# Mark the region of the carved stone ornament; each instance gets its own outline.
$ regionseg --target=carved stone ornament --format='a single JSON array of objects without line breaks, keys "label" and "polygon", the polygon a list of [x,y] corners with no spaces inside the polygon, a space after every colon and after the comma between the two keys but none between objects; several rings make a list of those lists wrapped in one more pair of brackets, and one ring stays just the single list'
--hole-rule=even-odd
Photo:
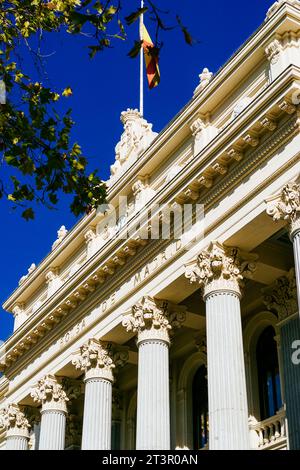
[{"label": "carved stone ornament", "polygon": [[36,268],[36,267],[35,263],[32,263],[30,267],[28,269],[28,274],[21,277],[21,279],[19,281],[19,285],[21,285],[30,275]]},{"label": "carved stone ornament", "polygon": [[192,124],[190,127],[192,134],[195,138],[195,139],[199,138],[200,133],[207,127],[201,118],[197,118]]},{"label": "carved stone ornament", "polygon": [[199,74],[200,83],[199,84],[194,91],[194,96],[204,89],[210,82],[211,81],[213,77],[213,73],[209,71],[209,69],[208,68],[204,68],[201,74]]},{"label": "carved stone ornament", "polygon": [[121,120],[124,126],[124,131],[118,144],[115,149],[115,162],[111,167],[111,175],[110,182],[112,182],[122,174],[133,162],[137,160],[141,153],[147,149],[158,134],[152,131],[152,124],[148,123],[142,116],[138,110],[134,109],[126,109],[128,110],[121,113]]},{"label": "carved stone ornament", "polygon": [[132,312],[128,315],[124,316],[122,324],[127,332],[131,332],[138,333],[138,342],[149,339],[158,339],[169,342],[169,331],[173,328],[179,328],[185,319],[186,315],[183,307],[173,305],[167,301],[155,299],[149,296],[145,296],[137,304],[132,307]]},{"label": "carved stone ornament", "polygon": [[112,382],[114,381],[112,370],[116,367],[113,358],[112,344],[110,343],[102,342],[95,339],[91,339],[81,347],[79,353],[74,356],[72,363],[75,367],[75,368],[85,372],[85,380],[94,377],[103,378]]},{"label": "carved stone ornament", "polygon": [[10,404],[0,410],[0,428],[4,428],[7,432],[7,435],[20,435],[25,437],[29,437],[28,430],[29,432],[30,425],[27,418],[25,416],[24,412],[20,409],[18,405],[14,404]]},{"label": "carved stone ornament", "polygon": [[189,279],[191,283],[198,282],[203,289],[205,298],[209,294],[218,291],[232,291],[240,295],[240,288],[243,284],[242,281],[245,276],[251,277],[256,268],[256,263],[257,255],[245,253],[241,252],[238,248],[231,247],[227,247],[216,241],[212,241],[208,249],[200,253],[196,260],[190,262],[186,266],[185,276]]},{"label": "carved stone ornament", "polygon": [[64,390],[62,385],[60,384],[55,376],[49,374],[39,380],[37,386],[31,390],[31,396],[35,402],[42,405],[42,411],[47,410],[58,410],[66,412],[67,410],[66,405],[69,400]]},{"label": "carved stone ornament", "polygon": [[57,232],[57,238],[53,244],[52,247],[52,251],[60,244],[65,237],[67,235],[68,231],[64,225],[63,224]]},{"label": "carved stone ornament", "polygon": [[277,39],[276,39],[270,43],[266,48],[265,51],[267,58],[272,64],[276,64],[278,62],[280,54],[283,48],[281,42]]},{"label": "carved stone ornament", "polygon": [[283,220],[287,221],[289,225],[290,235],[292,238],[300,229],[300,185],[296,182],[291,182],[284,186],[280,194],[268,201],[267,210],[267,214],[272,217],[275,222],[279,220]]},{"label": "carved stone ornament", "polygon": [[283,276],[277,279],[274,284],[263,290],[264,296],[264,302],[268,309],[276,312],[280,321],[281,321],[296,313],[298,311],[297,296],[297,290],[295,272],[293,267],[286,276]]},{"label": "carved stone ornament", "polygon": [[299,0],[279,0],[275,2],[269,9],[266,16],[266,20],[270,19],[279,9],[282,5],[286,3],[286,4],[298,7],[298,8],[300,7],[300,3]]}]

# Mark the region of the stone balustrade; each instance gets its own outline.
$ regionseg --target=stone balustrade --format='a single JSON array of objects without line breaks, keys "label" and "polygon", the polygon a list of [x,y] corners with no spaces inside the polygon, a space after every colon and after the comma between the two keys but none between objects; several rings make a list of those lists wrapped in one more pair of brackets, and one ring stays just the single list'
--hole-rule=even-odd
[{"label": "stone balustrade", "polygon": [[256,423],[252,422],[249,426],[250,433],[251,439],[251,447],[255,449],[262,450],[277,449],[286,448],[287,445],[286,418],[285,410],[282,409],[273,416],[262,421]]}]

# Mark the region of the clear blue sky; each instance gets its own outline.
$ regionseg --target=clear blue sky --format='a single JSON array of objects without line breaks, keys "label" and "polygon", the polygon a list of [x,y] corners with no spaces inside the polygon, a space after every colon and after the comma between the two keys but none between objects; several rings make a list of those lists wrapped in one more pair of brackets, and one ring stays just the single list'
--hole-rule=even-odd
[{"label": "clear blue sky", "polygon": [[[67,102],[73,110],[73,114],[76,124],[73,134],[74,140],[80,143],[85,153],[89,157],[91,168],[99,168],[99,175],[105,179],[109,176],[109,167],[114,161],[114,148],[122,132],[122,126],[119,118],[121,112],[129,107],[138,108],[139,81],[138,60],[128,59],[127,54],[137,33],[137,24],[130,28],[129,42],[117,42],[114,48],[96,56],[94,60],[89,59],[86,48],[87,43],[84,37],[76,38],[69,35],[56,35],[48,36],[43,47],[44,54],[51,54],[47,61],[46,68],[51,85],[62,91],[67,85],[72,87],[73,95]],[[183,20],[199,43],[191,48],[185,44],[179,30],[164,33],[162,37],[164,44],[160,58],[161,84],[153,90],[145,92],[145,118],[152,123],[154,130],[159,132],[190,99],[199,80],[198,75],[205,66],[215,73],[257,28],[264,20],[266,12],[274,0],[253,0],[249,1],[227,0],[216,0],[212,2],[205,2],[197,0],[159,0],[164,7],[180,14]],[[38,210],[35,221],[26,222],[22,220],[19,214],[10,211],[6,203],[0,202],[1,230],[0,235],[1,257],[0,284],[0,306],[17,286],[19,279],[34,261],[37,265],[49,251],[52,243],[56,238],[56,231],[63,224],[70,229],[76,221],[68,209],[69,200],[63,197],[56,211],[50,211],[43,207]],[[0,308],[0,339],[4,340],[11,334],[13,323],[12,315],[5,312]],[[23,62],[28,69],[29,73],[33,75],[33,67],[26,54]],[[128,2],[124,0],[124,4],[130,3],[130,8],[134,9],[139,2],[135,0]],[[152,24],[145,19],[149,32],[154,36]],[[47,77],[41,78],[46,84]]]}]

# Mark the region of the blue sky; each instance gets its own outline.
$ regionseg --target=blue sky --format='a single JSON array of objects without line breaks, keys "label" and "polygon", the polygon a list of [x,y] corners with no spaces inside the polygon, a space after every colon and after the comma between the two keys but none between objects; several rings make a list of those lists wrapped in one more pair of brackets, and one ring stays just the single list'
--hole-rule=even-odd
[{"label": "blue sky", "polygon": [[[114,148],[122,132],[120,114],[124,109],[138,107],[139,85],[139,61],[127,58],[127,53],[132,45],[133,39],[137,37],[137,24],[130,27],[128,42],[116,42],[114,48],[99,54],[92,61],[88,56],[87,45],[89,44],[84,37],[75,37],[68,35],[49,35],[43,45],[43,53],[49,56],[45,63],[47,74],[39,78],[45,83],[49,83],[60,91],[71,85],[74,95],[68,100],[68,104],[73,110],[73,117],[76,123],[72,136],[82,147],[89,159],[91,169],[98,168],[101,177],[107,180],[110,165],[114,162]],[[204,67],[208,67],[212,72],[216,72],[257,28],[263,22],[268,8],[275,1],[269,0],[234,1],[216,0],[212,2],[204,2],[197,0],[159,0],[165,9],[181,15],[183,22],[199,42],[192,47],[185,44],[180,31],[176,30],[163,34],[161,38],[164,43],[160,58],[161,84],[151,91],[145,88],[145,118],[153,124],[153,129],[159,133],[190,98],[199,81],[198,76]],[[71,228],[76,221],[68,209],[70,201],[67,197],[61,199],[56,211],[50,211],[45,208],[39,208],[34,221],[26,222],[22,220],[19,213],[13,212],[5,202],[0,202],[1,229],[0,234],[1,258],[0,281],[0,306],[17,286],[19,279],[33,262],[37,264],[47,255],[56,236],[56,232],[61,225]],[[12,316],[0,308],[0,339],[4,340],[12,333],[13,321]],[[36,73],[29,57],[25,53],[23,62],[30,74]],[[154,36],[153,25],[145,18],[150,35]],[[134,10],[139,0],[132,0],[128,8]]]}]

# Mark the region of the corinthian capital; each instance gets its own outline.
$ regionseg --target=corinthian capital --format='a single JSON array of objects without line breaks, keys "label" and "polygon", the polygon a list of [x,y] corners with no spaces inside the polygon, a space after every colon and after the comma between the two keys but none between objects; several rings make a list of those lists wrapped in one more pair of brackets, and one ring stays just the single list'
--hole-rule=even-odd
[{"label": "corinthian capital", "polygon": [[69,400],[67,396],[65,391],[63,390],[63,386],[59,383],[56,377],[52,375],[45,375],[38,383],[36,387],[31,390],[31,396],[36,403],[42,404],[42,411],[47,409],[51,409],[60,410],[66,412],[66,404]]},{"label": "corinthian capital", "polygon": [[30,427],[28,420],[25,415],[20,409],[18,405],[14,404],[10,404],[0,410],[0,428],[4,428],[7,431],[8,435],[21,435],[28,438],[28,431]]},{"label": "corinthian capital", "polygon": [[197,259],[190,262],[186,266],[185,276],[189,279],[191,283],[198,282],[204,291],[204,297],[215,291],[233,291],[240,295],[240,289],[244,276],[251,277],[256,268],[255,262],[258,256],[252,254],[244,253],[237,248],[231,247],[227,247],[216,241],[213,241],[206,251],[201,252]]},{"label": "corinthian capital", "polygon": [[295,272],[293,267],[286,276],[283,276],[277,279],[274,284],[268,287],[263,290],[264,296],[264,302],[268,309],[276,312],[278,316],[279,321],[281,321],[296,313],[298,309],[297,300],[297,290]]},{"label": "corinthian capital", "polygon": [[160,339],[169,342],[169,331],[173,328],[179,328],[185,319],[185,309],[181,307],[174,305],[167,301],[155,299],[149,296],[145,296],[137,304],[132,307],[132,312],[124,317],[122,324],[125,328],[127,332],[138,332],[138,342],[139,342],[145,339]]},{"label": "corinthian capital", "polygon": [[290,231],[290,235],[292,238],[294,234],[300,230],[300,185],[296,182],[292,182],[285,185],[282,190],[280,194],[268,201],[267,210],[267,214],[272,217],[274,221],[283,220],[288,221]]},{"label": "corinthian capital", "polygon": [[85,380],[97,376],[113,382],[113,375],[112,371],[115,367],[113,356],[112,346],[111,343],[101,342],[95,339],[91,339],[81,347],[79,353],[73,358],[72,362],[76,369],[79,369],[85,372]]}]

